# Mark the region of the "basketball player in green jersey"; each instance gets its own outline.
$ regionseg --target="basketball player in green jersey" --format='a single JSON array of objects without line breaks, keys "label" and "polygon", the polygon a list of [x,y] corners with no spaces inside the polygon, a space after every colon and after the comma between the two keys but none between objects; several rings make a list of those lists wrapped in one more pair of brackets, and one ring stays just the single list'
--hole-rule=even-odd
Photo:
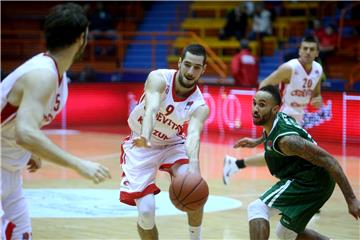
[{"label": "basketball player in green jersey", "polygon": [[266,163],[272,175],[280,180],[248,206],[248,216],[250,232],[250,239],[269,239],[269,218],[273,213],[281,214],[281,218],[276,228],[276,234],[279,239],[329,239],[313,230],[305,228],[312,217],[330,197],[337,182],[344,196],[348,206],[348,212],[357,219],[360,217],[360,202],[356,197],[340,165],[334,157],[317,145],[310,135],[296,123],[295,119],[279,111],[281,103],[280,93],[277,87],[269,85],[261,88],[254,97],[252,111],[254,124],[264,128],[263,133]]},{"label": "basketball player in green jersey", "polygon": [[[278,85],[280,84],[284,86],[283,95],[283,104],[280,111],[292,116],[302,126],[306,106],[309,104],[316,108],[320,108],[322,104],[321,89],[321,79],[323,72],[322,66],[314,60],[319,55],[319,47],[318,40],[312,36],[307,36],[302,39],[299,49],[299,58],[291,60],[283,64],[274,72],[261,82],[260,87],[263,87],[267,85]],[[229,183],[231,176],[246,166],[260,166],[265,163],[264,154],[263,152],[259,154],[241,159],[226,155],[224,159],[223,177],[223,181],[226,186]],[[244,138],[240,139],[235,143],[234,148],[243,147],[255,147],[264,141],[261,137],[257,139]]]}]

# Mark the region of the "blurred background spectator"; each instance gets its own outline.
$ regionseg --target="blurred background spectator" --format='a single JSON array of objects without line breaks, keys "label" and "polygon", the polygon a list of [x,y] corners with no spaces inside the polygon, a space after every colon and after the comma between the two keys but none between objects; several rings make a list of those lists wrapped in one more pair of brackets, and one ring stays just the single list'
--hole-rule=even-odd
[{"label": "blurred background spectator", "polygon": [[[89,35],[90,40],[115,40],[119,37],[117,32],[115,29],[115,25],[114,18],[106,8],[103,2],[97,2],[95,11],[92,13],[89,4],[83,6],[88,13],[90,22],[89,31],[90,29]],[[95,51],[97,55],[106,55],[104,54],[113,55],[115,52],[115,45],[111,46],[103,47],[96,46]]]},{"label": "blurred background spectator", "polygon": [[219,38],[222,40],[227,39],[233,36],[235,36],[237,40],[241,41],[240,40],[245,37],[247,28],[248,20],[247,8],[245,4],[246,3],[240,3],[240,4],[229,12],[226,17],[226,24],[223,29],[221,29]]},{"label": "blurred background spectator", "polygon": [[321,21],[317,19],[314,19],[313,21],[312,34],[316,36],[318,39],[324,35],[325,33],[323,26]]},{"label": "blurred background spectator", "polygon": [[231,73],[234,79],[234,85],[238,87],[257,87],[258,85],[257,79],[258,81],[259,66],[257,57],[252,54],[250,49],[248,40],[244,39],[241,42],[241,48],[239,52],[235,55],[233,57],[231,61]]},{"label": "blurred background spectator", "polygon": [[247,37],[251,40],[257,40],[259,44],[260,52],[260,56],[263,56],[264,51],[263,46],[263,37],[272,35],[272,15],[270,11],[264,8],[264,4],[261,2],[257,2],[255,6],[255,11],[252,20],[252,28]]},{"label": "blurred background spectator", "polygon": [[335,53],[336,49],[337,42],[338,36],[337,32],[335,31],[335,27],[332,25],[330,25],[325,28],[324,33],[318,36],[319,42],[319,56],[321,60],[321,61],[326,62],[326,60],[327,58]]},{"label": "blurred background spectator", "polygon": [[253,21],[252,25],[252,29],[250,33],[249,34],[249,39],[254,40],[258,38],[258,37],[262,38],[263,36],[267,36],[272,34],[272,18],[271,13],[269,10],[265,9],[263,4],[262,2],[258,2],[255,6],[255,10],[252,21]]}]

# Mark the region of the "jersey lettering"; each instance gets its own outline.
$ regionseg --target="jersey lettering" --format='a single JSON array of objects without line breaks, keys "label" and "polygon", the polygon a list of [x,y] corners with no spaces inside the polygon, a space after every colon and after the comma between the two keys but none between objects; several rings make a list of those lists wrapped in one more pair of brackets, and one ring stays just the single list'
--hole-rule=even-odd
[{"label": "jersey lettering", "polygon": [[[53,108],[53,112],[54,110],[56,115],[56,112],[60,109],[60,105],[61,101],[60,102],[61,96],[59,93],[57,93],[55,98],[55,102]],[[50,122],[54,119],[54,115],[51,113],[47,113],[49,114],[44,114],[43,119],[46,122]]]},{"label": "jersey lettering", "polygon": [[[178,133],[181,133],[183,128],[182,125],[179,125],[174,122],[169,118],[166,117],[166,114],[164,114],[160,112],[158,112],[156,116],[156,120],[159,122],[165,124],[163,125],[168,125],[170,128],[174,130],[174,129],[178,131]],[[142,124],[143,118],[141,115],[137,120],[140,124]]]},{"label": "jersey lettering", "polygon": [[166,117],[166,114],[164,114],[160,112],[158,112],[156,116],[156,120],[159,122],[164,123],[162,124],[167,125],[172,129],[178,129],[179,125],[174,122],[169,118]]},{"label": "jersey lettering", "polygon": [[166,114],[165,115],[167,116],[171,114],[174,110],[174,106],[170,104],[170,106],[169,104],[166,108]]},{"label": "jersey lettering", "polygon": [[59,92],[56,96],[55,104],[53,109],[55,110],[53,111],[58,111],[60,107],[60,95]]},{"label": "jersey lettering", "polygon": [[306,88],[311,88],[311,87],[313,83],[312,79],[309,79],[305,78],[303,79],[304,83],[303,86],[304,90]]},{"label": "jersey lettering", "polygon": [[152,136],[153,135],[163,140],[167,140],[169,139],[167,135],[166,134],[161,132],[157,130],[155,130],[152,132]]},{"label": "jersey lettering", "polygon": [[43,119],[46,121],[44,122],[49,122],[53,120],[54,117],[53,116],[50,112],[49,114],[45,115],[47,114],[44,114]]},{"label": "jersey lettering", "polygon": [[296,108],[303,108],[307,106],[306,102],[305,104],[295,102],[291,102],[290,106]]},{"label": "jersey lettering", "polygon": [[141,125],[143,120],[142,116],[140,116],[137,121],[138,121]]},{"label": "jersey lettering", "polygon": [[313,91],[309,89],[302,90],[296,89],[291,92],[291,96],[304,97],[306,97],[311,96]]}]

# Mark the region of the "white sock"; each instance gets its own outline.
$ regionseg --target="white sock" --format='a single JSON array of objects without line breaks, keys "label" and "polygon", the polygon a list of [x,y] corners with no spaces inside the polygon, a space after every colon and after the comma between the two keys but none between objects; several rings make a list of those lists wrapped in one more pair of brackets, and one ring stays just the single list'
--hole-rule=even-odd
[{"label": "white sock", "polygon": [[201,226],[196,227],[190,226],[189,225],[190,240],[201,240]]}]

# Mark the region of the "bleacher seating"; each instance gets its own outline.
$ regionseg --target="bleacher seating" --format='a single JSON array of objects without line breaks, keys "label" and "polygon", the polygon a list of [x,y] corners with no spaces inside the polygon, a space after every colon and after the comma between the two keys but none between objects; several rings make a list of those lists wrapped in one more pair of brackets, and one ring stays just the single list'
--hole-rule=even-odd
[{"label": "bleacher seating", "polygon": [[284,1],[283,6],[285,10],[286,16],[290,16],[293,15],[294,17],[294,13],[295,11],[297,15],[304,16],[307,20],[311,20],[310,19],[311,14],[316,14],[319,7],[319,2],[310,2],[303,1],[293,2],[289,1],[289,2]]},{"label": "bleacher seating", "polygon": [[[86,49],[83,62],[75,64],[71,70],[76,72],[80,71],[87,65],[100,72],[119,70],[119,66],[125,69],[130,67],[122,62],[127,56],[135,56],[134,51],[138,51],[140,57],[132,61],[147,66],[143,69],[146,73],[149,68],[160,67],[176,67],[179,55],[184,46],[199,39],[179,34],[174,41],[172,37],[159,36],[159,39],[167,40],[154,46],[143,49],[138,48],[143,43],[131,44],[136,40],[153,44],[154,39],[147,39],[139,35],[126,35],[125,32],[140,31],[138,26],[142,26],[144,31],[159,31],[161,25],[165,25],[170,17],[159,19],[166,15],[162,12],[155,12],[155,17],[144,18],[144,11],[149,10],[146,6],[151,4],[137,2],[109,2],[109,9],[117,19],[116,29],[123,33],[122,38],[118,40],[115,53],[108,57],[94,55],[94,42],[89,41],[89,45]],[[51,7],[60,2],[14,2],[4,1],[2,5],[2,69],[5,73],[10,71],[20,63],[35,54],[45,49],[43,37],[41,30],[44,18]],[[300,2],[282,2],[283,15],[277,16],[273,23],[273,36],[264,37],[262,44],[263,56],[260,63],[260,77],[264,78],[279,65],[289,43],[294,39],[300,39],[304,34],[309,19],[321,17],[328,23],[339,20],[339,9],[336,10],[336,3]],[[183,22],[176,22],[180,31],[190,31],[196,33],[201,39],[228,67],[232,57],[240,47],[239,41],[234,38],[223,40],[218,39],[220,29],[224,27],[228,11],[238,5],[241,1],[232,1],[219,3],[211,2],[197,1],[183,5],[189,6],[187,10],[182,12],[180,16],[187,16]],[[352,27],[358,25],[358,20],[345,18],[342,30],[343,35],[341,47],[337,49],[337,54],[331,57],[324,65],[325,71],[328,79],[349,79],[348,74],[360,58],[359,38],[353,38],[351,34]],[[260,54],[259,43],[251,40],[250,45],[252,53],[256,55]],[[145,54],[147,58],[156,59],[155,65],[152,60],[141,61],[137,59],[145,59]],[[105,45],[112,44],[105,41],[97,41],[96,44]],[[207,74],[211,74],[217,72],[208,66]],[[331,9],[331,16],[327,16],[325,7]],[[177,10],[171,17],[179,19]],[[252,23],[250,18],[247,25],[249,30]],[[145,20],[141,25],[137,25],[141,19]],[[162,53],[153,57],[154,48],[156,53]],[[168,26],[160,31],[169,31]],[[154,22],[160,24],[155,26]]]},{"label": "bleacher seating", "polygon": [[342,42],[342,47],[338,48],[335,55],[328,57],[325,64],[325,68],[328,78],[337,79],[345,79],[350,80],[349,73],[358,63],[360,58],[360,37],[354,37],[352,38],[344,38]]},{"label": "bleacher seating", "polygon": [[[225,2],[221,4],[209,2],[194,2],[189,9],[191,17],[186,18],[181,24],[180,28],[185,31],[189,31],[193,32],[203,39],[206,43],[220,58],[224,62],[229,66],[231,60],[234,54],[238,51],[241,46],[239,41],[233,37],[227,40],[220,40],[218,38],[220,31],[226,24],[226,19],[225,17],[228,11],[240,4],[240,2]],[[168,66],[176,66],[178,59],[178,54],[184,46],[192,41],[190,38],[178,37],[174,42],[172,46],[175,50],[172,55],[168,56]],[[277,38],[273,36],[268,36],[263,38],[263,54],[267,56],[272,56],[277,48]],[[250,46],[252,53],[259,56],[260,51],[258,41],[251,41]],[[207,72],[213,73],[212,69],[208,67]],[[249,29],[251,25],[251,20],[249,20]]]},{"label": "bleacher seating", "polygon": [[186,18],[181,24],[181,29],[182,29],[186,31],[192,31],[199,35],[201,38],[205,38],[211,36],[218,36],[219,34],[220,29],[221,29],[225,26],[226,20],[223,18]]},{"label": "bleacher seating", "polygon": [[[1,37],[2,49],[1,53],[2,63],[1,69],[6,73],[11,71],[20,64],[32,56],[38,53],[46,50],[44,38],[42,30],[44,18],[48,13],[51,7],[63,2],[56,1],[40,2],[12,2],[6,1],[2,3],[2,32]],[[98,40],[95,45],[110,45],[118,44],[115,48],[115,53],[111,56],[94,56],[94,49],[95,43],[89,40],[89,44],[85,51],[83,61],[74,65],[70,70],[76,73],[81,72],[84,68],[87,65],[100,72],[108,71],[112,72],[118,67],[124,56],[124,49],[127,43],[123,42],[114,42]],[[116,24],[116,30],[121,31],[135,31],[138,23],[142,18],[146,3],[136,2],[106,2],[107,6],[109,10],[115,18]],[[92,8],[95,7],[96,2],[90,2]]]},{"label": "bleacher seating", "polygon": [[273,23],[274,34],[278,40],[282,42],[286,42],[288,41],[290,36],[292,37],[297,36],[303,36],[304,33],[307,27],[308,21],[306,17],[300,16],[289,16],[285,17],[281,16],[282,17],[277,17],[275,21]]},{"label": "bleacher seating", "polygon": [[224,18],[229,10],[230,10],[240,4],[240,1],[233,1],[221,2],[221,4],[217,2],[209,2],[197,1],[199,2],[194,2],[190,7],[190,16],[201,18],[206,18],[204,17],[213,18]]}]

